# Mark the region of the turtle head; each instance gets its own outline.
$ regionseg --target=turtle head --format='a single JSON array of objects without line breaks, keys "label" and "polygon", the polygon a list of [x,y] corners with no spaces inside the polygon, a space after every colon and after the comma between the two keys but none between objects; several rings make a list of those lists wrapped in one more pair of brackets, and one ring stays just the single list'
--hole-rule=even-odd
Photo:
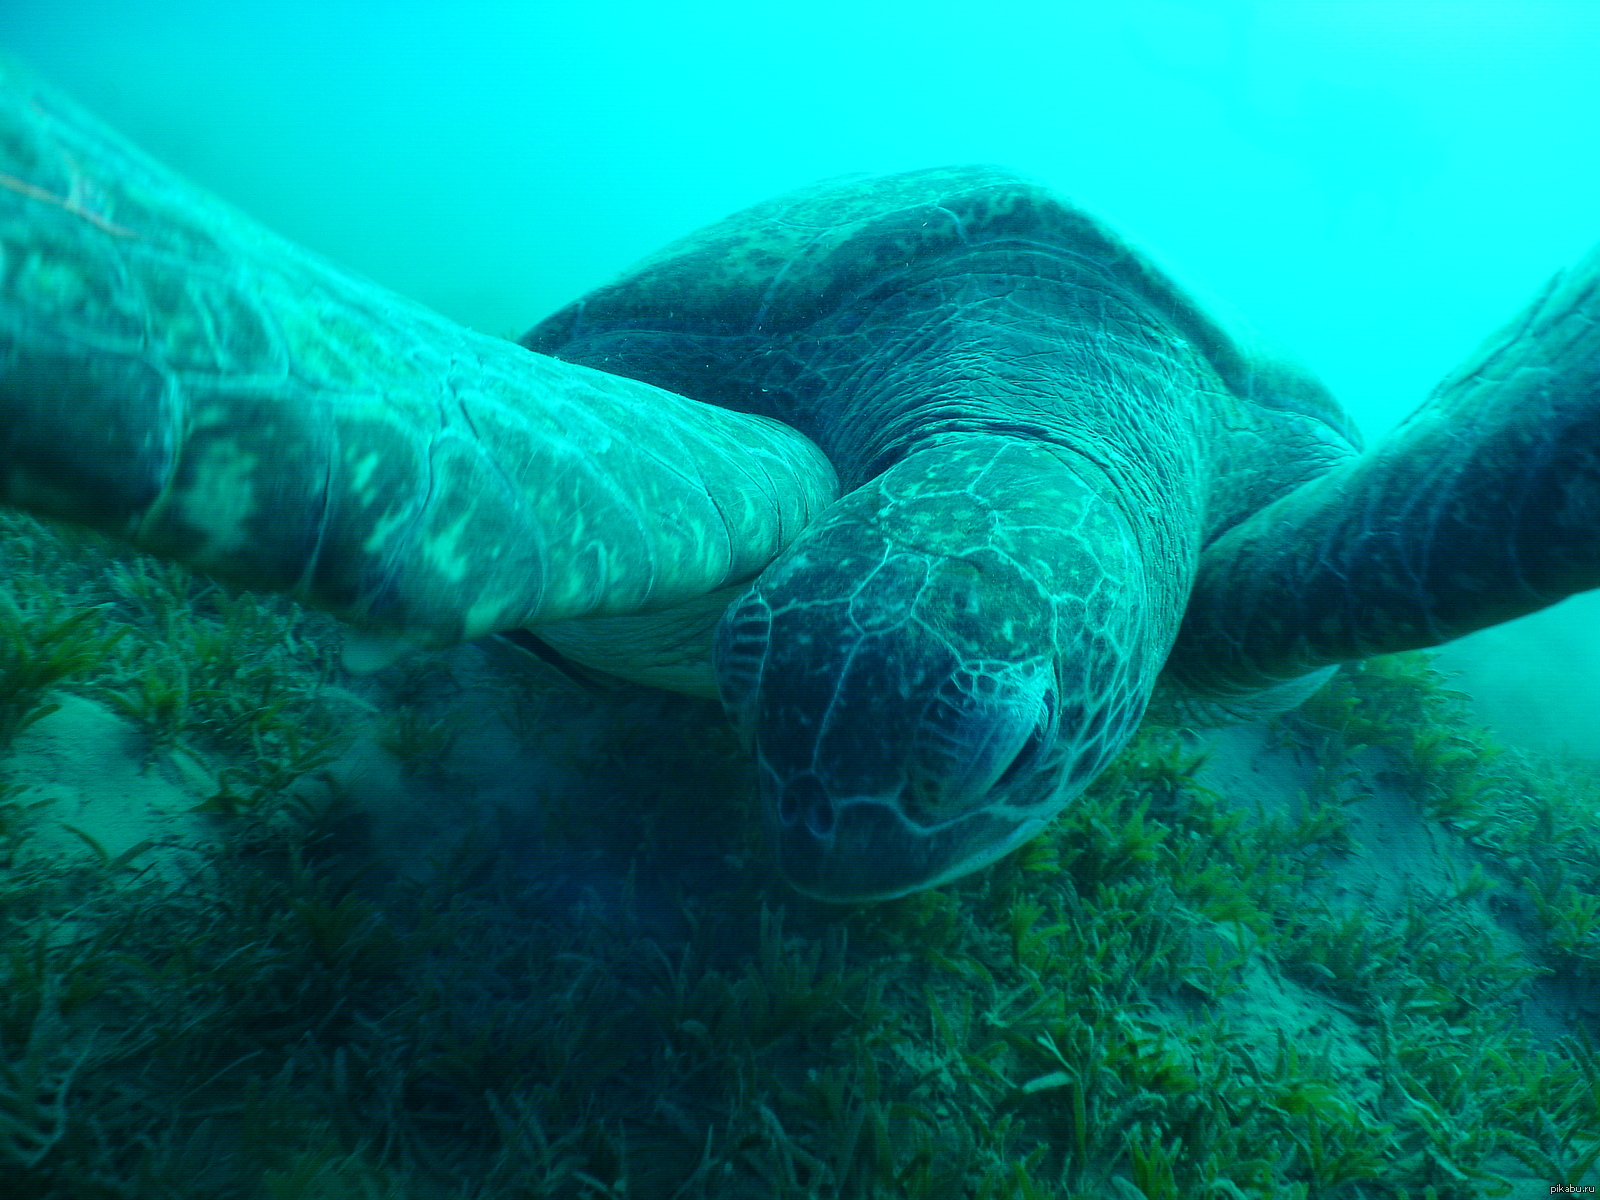
[{"label": "turtle head", "polygon": [[996,489],[955,488],[928,464],[903,463],[842,499],[781,555],[727,611],[718,630],[714,657],[724,704],[757,758],[764,815],[783,875],[800,891],[831,902],[886,899],[943,883],[988,865],[1034,836],[1106,763],[1136,726],[1158,662],[1140,671],[1090,598],[1065,593],[1054,570],[1082,539],[1082,522],[1037,522],[1037,514],[999,507]]}]

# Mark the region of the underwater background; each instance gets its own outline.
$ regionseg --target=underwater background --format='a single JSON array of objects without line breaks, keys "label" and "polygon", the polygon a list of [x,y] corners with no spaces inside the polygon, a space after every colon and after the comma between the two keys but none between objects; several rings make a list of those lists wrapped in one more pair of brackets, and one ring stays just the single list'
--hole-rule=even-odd
[{"label": "underwater background", "polygon": [[[242,596],[72,530],[0,516],[0,1197],[6,1200],[822,1199],[1471,1200],[1600,1183],[1600,593],[1464,639],[1436,655],[1395,655],[1352,667],[1297,713],[1204,736],[1150,725],[1047,835],[970,880],[882,905],[838,909],[801,900],[770,875],[750,808],[750,767],[711,705],[636,689],[586,690],[496,647],[466,646],[354,679],[340,669],[337,624],[270,597]],[[1297,354],[1378,437],[1555,272],[1600,240],[1600,4],[1299,2],[620,4],[0,0],[0,51],[17,55],[148,153],[292,239],[478,330],[511,337],[671,239],[751,203],[823,177],[964,162],[995,162],[1041,178],[1111,225],[1213,305],[1229,307]]]}]

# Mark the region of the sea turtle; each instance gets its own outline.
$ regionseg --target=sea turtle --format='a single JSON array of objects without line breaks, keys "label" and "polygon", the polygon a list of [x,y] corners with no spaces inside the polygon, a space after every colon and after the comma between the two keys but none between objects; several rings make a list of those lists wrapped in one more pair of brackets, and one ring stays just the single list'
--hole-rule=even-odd
[{"label": "sea turtle", "polygon": [[1041,830],[1129,738],[1159,681],[1173,704],[1214,718],[1294,705],[1339,661],[1444,641],[1600,583],[1600,257],[1563,275],[1365,457],[1349,419],[1308,373],[1205,312],[1149,262],[1073,205],[999,168],[953,168],[827,182],[749,209],[676,244],[537,326],[519,345],[471,333],[287,244],[157,166],[63,99],[8,64],[0,78],[0,500],[98,527],[228,580],[282,591],[340,614],[370,634],[357,659],[521,629],[573,661],[630,679],[720,697],[754,753],[780,870],[801,891],[836,901],[900,896],[983,867]]}]

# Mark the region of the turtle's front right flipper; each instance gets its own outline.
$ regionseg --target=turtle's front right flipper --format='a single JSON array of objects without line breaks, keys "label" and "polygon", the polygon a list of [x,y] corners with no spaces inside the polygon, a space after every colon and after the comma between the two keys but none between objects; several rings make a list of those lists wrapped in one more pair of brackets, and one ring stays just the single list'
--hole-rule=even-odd
[{"label": "turtle's front right flipper", "polygon": [[499,629],[665,608],[755,576],[837,492],[833,471],[810,441],[777,422],[700,404],[644,384],[554,360],[467,330],[297,248],[173,175],[11,62],[0,63],[0,502],[100,528],[236,584],[285,592],[411,644],[446,645]]},{"label": "turtle's front right flipper", "polygon": [[1539,609],[1600,584],[1600,252],[1600,248],[1554,279],[1529,306],[1438,387],[1432,397],[1366,455],[1313,480],[1249,517],[1206,548],[1178,641],[1167,664],[1168,677],[1204,694],[1223,695],[1268,687],[1327,665],[1381,653],[1435,645]]}]

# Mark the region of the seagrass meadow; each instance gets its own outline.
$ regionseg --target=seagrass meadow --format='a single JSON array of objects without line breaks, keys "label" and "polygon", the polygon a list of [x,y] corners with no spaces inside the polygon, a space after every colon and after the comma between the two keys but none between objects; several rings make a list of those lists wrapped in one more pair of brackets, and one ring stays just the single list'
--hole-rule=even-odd
[{"label": "seagrass meadow", "polygon": [[950,886],[874,906],[821,906],[788,892],[767,867],[751,801],[753,774],[713,705],[637,689],[588,692],[493,647],[470,645],[354,680],[338,668],[339,627],[284,601],[237,593],[83,534],[6,516],[0,622],[0,1177],[14,1200],[378,1200],[802,1198],[1467,1198],[1546,1194],[1552,1184],[1600,1183],[1600,769],[1495,746],[1420,653],[1348,667],[1309,704],[1271,723],[1200,732],[1149,723],[1115,763],[1044,835],[995,867]]}]

